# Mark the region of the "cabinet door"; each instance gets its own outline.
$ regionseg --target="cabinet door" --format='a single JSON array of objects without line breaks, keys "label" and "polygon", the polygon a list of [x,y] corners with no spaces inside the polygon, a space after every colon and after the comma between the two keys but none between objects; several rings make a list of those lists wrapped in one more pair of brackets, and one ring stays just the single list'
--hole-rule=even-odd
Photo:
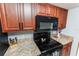
[{"label": "cabinet door", "polygon": [[67,15],[68,11],[64,9],[62,9],[62,28],[65,28],[66,27]]},{"label": "cabinet door", "polygon": [[11,3],[7,3],[5,4],[1,4],[1,16],[2,20],[1,18],[2,30],[3,32],[14,31],[19,30],[19,23],[18,20],[19,22],[18,17],[18,4],[16,3],[17,4],[13,3],[9,4]]},{"label": "cabinet door", "polygon": [[37,3],[32,3],[32,14],[33,26],[34,30],[36,25],[35,18],[36,14],[37,16]]},{"label": "cabinet door", "polygon": [[68,44],[68,54],[67,54],[69,57],[71,50],[72,42]]},{"label": "cabinet door", "polygon": [[61,29],[62,29],[62,13],[61,15],[62,9],[58,7],[57,6],[57,11],[58,23],[58,28]]},{"label": "cabinet door", "polygon": [[50,12],[51,9],[50,4],[45,4],[46,8],[46,16],[51,16],[51,10]]},{"label": "cabinet door", "polygon": [[62,8],[58,8],[57,6],[57,12],[58,22],[59,20],[58,25],[59,29],[62,29],[66,27],[67,14],[67,10]]},{"label": "cabinet door", "polygon": [[64,46],[62,50],[62,56],[67,56],[68,54],[68,46]]},{"label": "cabinet door", "polygon": [[62,56],[70,56],[70,54],[72,42],[71,43],[67,43],[69,44],[63,46],[62,52]]},{"label": "cabinet door", "polygon": [[50,15],[53,17],[57,17],[57,13],[56,15],[57,12],[56,9],[58,8],[52,5],[50,5]]},{"label": "cabinet door", "polygon": [[37,4],[37,15],[41,15],[46,16],[46,8],[45,4],[41,3]]},{"label": "cabinet door", "polygon": [[32,11],[31,12],[32,8],[32,7],[30,3],[24,3],[26,4],[22,4],[22,9],[24,10],[22,10],[23,22],[23,30],[32,29],[33,29],[33,25],[32,14],[31,15]]}]

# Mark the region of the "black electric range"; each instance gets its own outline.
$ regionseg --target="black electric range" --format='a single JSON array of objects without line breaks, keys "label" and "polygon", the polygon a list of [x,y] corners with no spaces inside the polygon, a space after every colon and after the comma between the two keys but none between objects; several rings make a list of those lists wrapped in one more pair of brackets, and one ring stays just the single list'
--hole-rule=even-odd
[{"label": "black electric range", "polygon": [[61,54],[61,50],[63,46],[62,44],[56,41],[51,38],[50,37],[50,32],[36,32],[38,33],[34,33],[34,40],[36,44],[40,50],[41,52],[40,56],[60,56]]}]

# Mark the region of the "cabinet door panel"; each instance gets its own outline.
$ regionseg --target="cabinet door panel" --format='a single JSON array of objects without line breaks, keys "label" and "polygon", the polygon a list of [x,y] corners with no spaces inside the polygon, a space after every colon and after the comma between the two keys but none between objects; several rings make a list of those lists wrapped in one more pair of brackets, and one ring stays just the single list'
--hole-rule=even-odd
[{"label": "cabinet door panel", "polygon": [[6,12],[7,24],[8,28],[13,28],[18,29],[19,28],[18,21],[18,12],[17,7],[18,9],[17,4],[5,4],[5,12]]},{"label": "cabinet door panel", "polygon": [[23,18],[23,27],[24,31],[26,29],[33,29],[33,25],[32,14],[31,15],[32,11],[31,12],[32,8],[32,7],[30,3],[24,3],[26,4],[22,4],[23,8],[23,16],[22,14]]},{"label": "cabinet door panel", "polygon": [[42,15],[46,16],[46,8],[45,4],[40,3],[38,4],[37,5],[37,15]]},{"label": "cabinet door panel", "polygon": [[51,5],[50,8],[50,13],[52,17],[57,17],[57,13],[56,15],[57,12],[56,9],[58,8],[56,7]]},{"label": "cabinet door panel", "polygon": [[61,8],[57,8],[57,12],[58,22],[58,28],[61,29],[62,27],[62,13],[61,15],[62,9]]},{"label": "cabinet door panel", "polygon": [[63,48],[62,56],[67,56],[67,48]]},{"label": "cabinet door panel", "polygon": [[67,10],[66,10],[62,8],[57,8],[57,15],[59,22],[58,21],[59,24],[58,25],[59,29],[62,29],[66,27],[67,14]]},{"label": "cabinet door panel", "polygon": [[36,25],[35,22],[35,17],[37,14],[37,3],[32,3],[32,16],[33,24],[33,28],[34,30]]},{"label": "cabinet door panel", "polygon": [[2,17],[1,15],[2,19],[2,22],[1,20],[2,26],[2,28],[3,32],[10,31],[12,31],[19,30],[19,26],[18,22],[19,24],[18,20],[19,22],[18,17],[18,4],[16,3],[17,4],[11,3],[12,4],[8,3],[4,3],[6,4],[1,4],[1,11]]},{"label": "cabinet door panel", "polygon": [[63,24],[62,28],[65,28],[66,27],[67,15],[68,11],[63,9],[62,12],[62,24],[63,22],[62,26]]},{"label": "cabinet door panel", "polygon": [[72,42],[70,43],[69,43],[63,46],[62,52],[62,56],[70,56],[70,54]]},{"label": "cabinet door panel", "polygon": [[50,4],[45,4],[46,8],[46,16],[51,16],[51,10],[50,12],[51,9]]}]

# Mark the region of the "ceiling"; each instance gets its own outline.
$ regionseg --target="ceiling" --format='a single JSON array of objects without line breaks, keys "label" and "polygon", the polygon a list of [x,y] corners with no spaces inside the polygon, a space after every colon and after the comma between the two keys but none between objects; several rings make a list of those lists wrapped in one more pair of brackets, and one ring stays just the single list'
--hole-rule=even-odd
[{"label": "ceiling", "polygon": [[74,8],[79,7],[79,3],[50,3],[50,4],[61,7],[66,9],[70,9]]}]

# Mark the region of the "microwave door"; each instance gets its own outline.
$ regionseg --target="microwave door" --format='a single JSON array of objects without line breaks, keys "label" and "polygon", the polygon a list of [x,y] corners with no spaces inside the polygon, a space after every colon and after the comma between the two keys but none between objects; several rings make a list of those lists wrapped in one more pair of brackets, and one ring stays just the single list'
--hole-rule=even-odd
[{"label": "microwave door", "polygon": [[40,22],[40,29],[47,30],[53,30],[53,23],[49,22]]},{"label": "microwave door", "polygon": [[40,22],[40,29],[49,29],[47,30],[51,29],[51,23],[47,22]]}]

